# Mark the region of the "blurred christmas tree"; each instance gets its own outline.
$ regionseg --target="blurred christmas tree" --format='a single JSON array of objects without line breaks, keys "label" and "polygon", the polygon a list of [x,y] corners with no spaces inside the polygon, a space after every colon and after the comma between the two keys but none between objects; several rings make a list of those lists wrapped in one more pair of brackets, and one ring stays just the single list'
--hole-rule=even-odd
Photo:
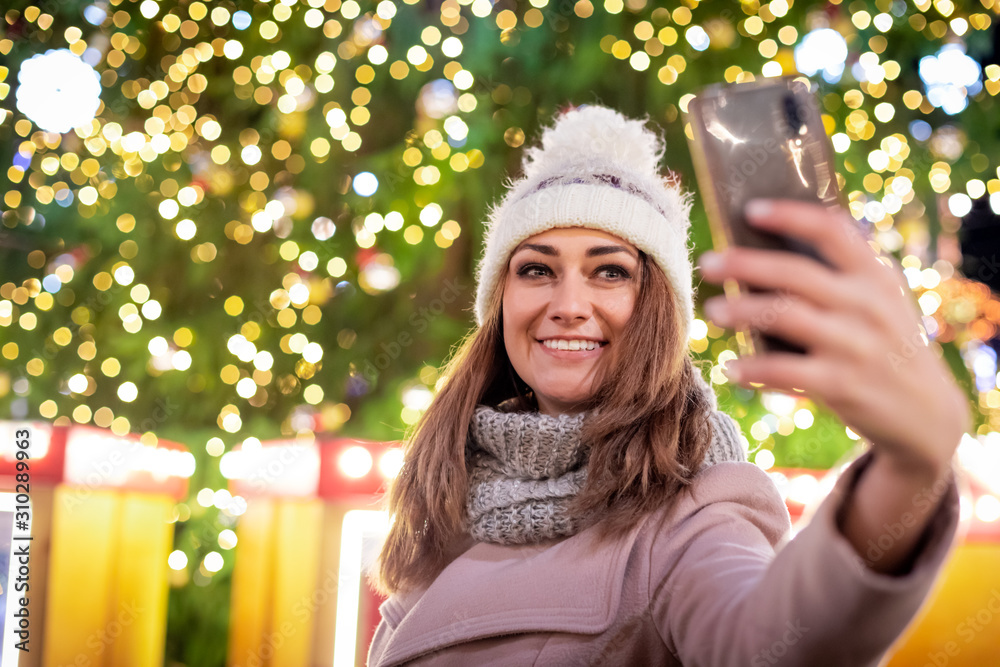
[{"label": "blurred christmas tree", "polygon": [[[523,145],[565,105],[601,102],[660,124],[667,139],[669,168],[694,188],[681,114],[692,94],[705,84],[803,72],[817,83],[853,215],[875,226],[877,242],[900,259],[923,312],[925,327],[980,405],[981,435],[1000,425],[995,343],[1000,303],[977,275],[962,276],[957,230],[976,199],[1000,209],[997,1],[961,6],[949,1],[679,3],[669,8],[642,0],[455,1],[418,4],[342,0],[6,2],[0,45],[0,160],[4,165],[0,239],[0,406],[13,417],[96,424],[118,432],[147,432],[186,443],[200,460],[191,491],[224,487],[217,458],[243,439],[332,431],[373,439],[397,439],[434,394],[440,363],[472,325],[473,269],[481,245],[483,212],[518,166]],[[853,443],[839,420],[802,398],[730,390],[718,368],[736,348],[732,334],[705,323],[690,344],[709,363],[722,406],[739,418],[753,449],[773,450],[777,464],[818,467],[832,465]],[[193,501],[178,508],[178,547],[190,555],[192,577],[179,573],[172,594],[167,656],[187,664],[219,664],[230,561],[215,575],[196,565],[236,518]],[[698,253],[710,244],[704,213],[695,207],[693,230]]]}]

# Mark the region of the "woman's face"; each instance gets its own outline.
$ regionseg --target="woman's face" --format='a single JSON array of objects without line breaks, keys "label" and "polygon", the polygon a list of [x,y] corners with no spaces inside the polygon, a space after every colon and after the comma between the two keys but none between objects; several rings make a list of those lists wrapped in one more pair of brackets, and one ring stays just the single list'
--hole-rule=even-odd
[{"label": "woman's face", "polygon": [[[526,239],[514,250],[509,263],[503,299],[503,332],[507,354],[516,372],[533,390],[541,412],[550,415],[579,413],[574,406],[594,393],[598,361],[606,355],[614,353],[634,306],[639,286],[639,256],[635,246],[609,233],[581,227],[551,229]],[[571,349],[555,349],[561,342]]]}]

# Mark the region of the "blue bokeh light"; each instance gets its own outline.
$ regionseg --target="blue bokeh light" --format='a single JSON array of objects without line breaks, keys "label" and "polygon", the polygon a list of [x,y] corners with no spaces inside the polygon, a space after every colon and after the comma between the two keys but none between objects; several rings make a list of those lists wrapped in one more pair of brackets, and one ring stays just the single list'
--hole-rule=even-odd
[{"label": "blue bokeh light", "polygon": [[15,155],[12,161],[13,166],[21,171],[26,171],[31,163],[31,155],[25,153],[19,150]]},{"label": "blue bokeh light", "polygon": [[107,12],[102,8],[97,5],[90,5],[83,9],[83,14],[86,21],[96,26],[100,26],[104,21],[107,16]]},{"label": "blue bokeh light", "polygon": [[925,86],[927,99],[933,106],[941,109],[949,115],[954,115],[964,110],[968,104],[968,97],[976,94],[983,88],[980,80],[982,69],[977,61],[966,54],[962,44],[952,43],[944,46],[934,55],[925,56],[919,60],[918,73]]},{"label": "blue bokeh light", "polygon": [[42,287],[49,293],[56,293],[62,288],[62,281],[56,274],[49,274],[42,279]]},{"label": "blue bokeh light", "polygon": [[685,31],[685,38],[692,47],[693,48],[699,51],[704,51],[710,46],[710,39],[705,30],[701,27],[696,25],[689,28]]},{"label": "blue bokeh light", "polygon": [[923,120],[918,119],[913,121],[909,125],[909,130],[911,135],[918,141],[925,141],[929,139],[932,133],[932,128],[930,124]]},{"label": "blue bokeh light", "polygon": [[252,19],[250,14],[242,9],[234,13],[232,17],[232,23],[235,28],[239,30],[245,30],[251,25]]}]

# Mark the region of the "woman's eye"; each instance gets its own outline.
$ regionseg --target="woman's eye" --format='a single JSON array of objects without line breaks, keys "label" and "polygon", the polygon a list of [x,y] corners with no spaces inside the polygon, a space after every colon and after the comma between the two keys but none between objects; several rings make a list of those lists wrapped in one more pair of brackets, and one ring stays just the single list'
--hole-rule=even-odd
[{"label": "woman's eye", "polygon": [[537,277],[549,271],[547,266],[536,264],[528,264],[523,266],[517,271],[517,275],[520,276]]},{"label": "woman's eye", "polygon": [[601,272],[610,273],[612,278],[616,280],[627,279],[631,276],[624,268],[616,265],[602,266],[598,271]]}]

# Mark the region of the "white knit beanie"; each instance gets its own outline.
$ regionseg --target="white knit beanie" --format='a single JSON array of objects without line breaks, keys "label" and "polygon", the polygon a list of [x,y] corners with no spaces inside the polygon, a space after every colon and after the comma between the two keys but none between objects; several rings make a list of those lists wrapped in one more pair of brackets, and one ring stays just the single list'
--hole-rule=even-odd
[{"label": "white knit beanie", "polygon": [[578,226],[602,230],[622,238],[648,254],[666,274],[674,295],[674,305],[682,315],[685,335],[689,332],[693,316],[692,266],[687,241],[691,198],[658,172],[665,145],[659,136],[645,127],[645,121],[628,119],[610,108],[589,105],[575,108],[560,115],[553,126],[542,131],[541,146],[525,150],[522,179],[508,181],[508,193],[489,213],[485,235],[485,250],[477,270],[476,322],[483,326],[487,305],[504,274],[510,255],[521,241],[552,228]]}]

